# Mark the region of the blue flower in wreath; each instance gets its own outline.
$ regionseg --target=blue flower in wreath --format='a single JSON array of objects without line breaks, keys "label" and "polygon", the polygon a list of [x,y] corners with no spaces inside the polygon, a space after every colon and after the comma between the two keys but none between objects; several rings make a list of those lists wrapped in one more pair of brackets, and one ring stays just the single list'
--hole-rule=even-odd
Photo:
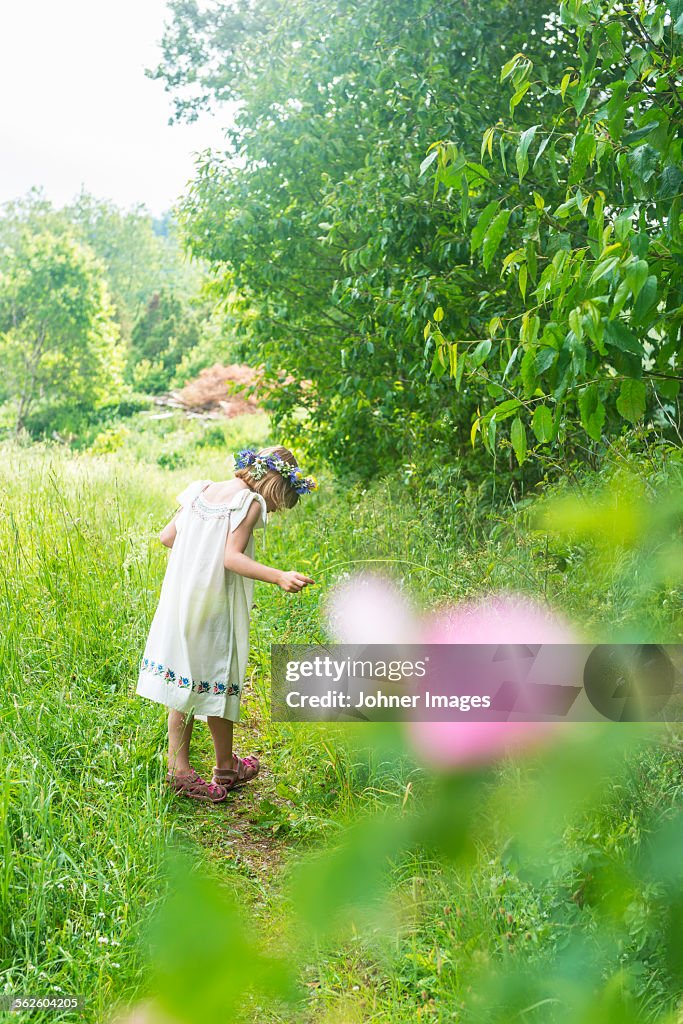
[{"label": "blue flower in wreath", "polygon": [[190,682],[189,678],[185,677],[181,677],[181,681],[180,685],[186,688],[190,686]]}]

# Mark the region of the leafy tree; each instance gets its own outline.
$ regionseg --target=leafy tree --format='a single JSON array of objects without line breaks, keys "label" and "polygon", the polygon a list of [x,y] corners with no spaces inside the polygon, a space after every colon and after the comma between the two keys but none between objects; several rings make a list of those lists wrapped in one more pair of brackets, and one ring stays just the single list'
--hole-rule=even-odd
[{"label": "leafy tree", "polygon": [[[468,236],[455,225],[450,201],[433,193],[419,167],[431,142],[447,135],[468,144],[507,111],[508,98],[494,88],[502,54],[513,55],[545,32],[546,5],[532,3],[521,8],[503,2],[442,4],[433,0],[363,3],[268,0],[256,10],[248,2],[200,8],[191,0],[171,4],[175,15],[164,42],[164,58],[157,72],[177,98],[178,116],[194,116],[200,103],[230,101],[237,110],[226,133],[227,154],[206,154],[182,208],[183,223],[193,252],[211,264],[225,293],[236,287],[242,299],[237,305],[245,357],[263,362],[274,378],[284,371],[298,382],[276,390],[270,404],[280,425],[334,459],[337,466],[366,475],[401,463],[410,475],[430,462],[440,468],[468,449],[471,424],[481,399],[481,384],[455,392],[451,384],[431,373],[436,341],[423,330],[438,305],[453,311],[459,332],[469,335],[478,330],[480,293],[486,286],[473,272]],[[554,60],[558,70],[568,63],[572,48],[558,39]],[[476,477],[483,469],[476,453],[468,455],[467,469]],[[308,413],[300,422],[293,413],[300,406]]]},{"label": "leafy tree", "polygon": [[153,394],[168,390],[173,380],[176,368],[184,355],[196,347],[201,337],[200,324],[197,314],[186,306],[173,294],[165,291],[153,295],[145,310],[138,320],[132,332],[129,374],[137,385]]},{"label": "leafy tree", "polygon": [[75,413],[86,413],[115,398],[122,384],[123,355],[102,268],[90,250],[66,234],[47,230],[37,233],[26,226],[23,231],[15,229],[13,245],[0,253],[0,352],[4,374],[4,395],[15,407],[14,423],[17,431],[31,424],[31,417],[39,412],[56,428]]},{"label": "leafy tree", "polygon": [[[653,415],[675,434],[681,418],[677,401],[681,378],[681,324],[683,317],[683,242],[681,235],[683,96],[683,2],[640,4],[570,0],[548,16],[543,50],[536,58],[524,47],[503,64],[500,78],[509,95],[509,109],[485,128],[479,149],[443,140],[432,145],[423,166],[432,168],[435,197],[447,203],[469,240],[475,270],[486,285],[478,294],[479,317],[463,329],[460,311],[451,303],[434,318],[427,329],[437,346],[432,368],[438,376],[449,370],[458,389],[481,388],[482,399],[471,431],[493,452],[498,424],[502,423],[520,464],[528,457],[529,442],[542,449],[585,432],[587,445]],[[571,58],[559,68],[551,52],[559,38],[573,52]]]},{"label": "leafy tree", "polygon": [[186,260],[178,240],[173,221],[167,216],[156,222],[142,205],[127,211],[84,192],[78,198],[76,202],[64,210],[64,216],[105,265],[109,284],[124,338],[130,340],[134,325],[156,293],[163,289],[171,289],[184,299],[198,290],[202,275],[200,268]]},{"label": "leafy tree", "polygon": [[486,470],[470,443],[480,437],[493,455],[505,449],[532,482],[542,470],[527,458],[532,446],[554,459],[580,455],[644,416],[676,432],[680,345],[681,13],[679,0],[642,6],[598,0],[560,4],[406,2],[397,5],[268,0],[256,10],[248,2],[199,8],[192,0],[177,0],[158,74],[176,96],[177,116],[193,117],[202,105],[230,101],[235,111],[226,153],[204,155],[182,208],[183,224],[193,253],[209,261],[225,294],[236,287],[244,357],[261,360],[274,378],[286,371],[297,382],[275,391],[270,404],[282,426],[350,469],[366,476],[399,463],[410,473],[460,460],[476,479]]}]

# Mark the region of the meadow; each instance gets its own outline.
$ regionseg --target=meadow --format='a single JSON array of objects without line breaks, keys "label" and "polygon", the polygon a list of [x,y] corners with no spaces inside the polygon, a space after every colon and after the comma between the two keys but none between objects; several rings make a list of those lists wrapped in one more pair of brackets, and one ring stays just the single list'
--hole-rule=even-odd
[{"label": "meadow", "polygon": [[[268,1022],[455,1021],[676,1021],[681,1005],[679,819],[683,789],[683,749],[676,729],[580,729],[544,761],[502,762],[484,771],[435,778],[392,726],[284,725],[269,721],[269,643],[325,640],[324,600],[331,587],[361,566],[380,568],[423,610],[504,589],[520,590],[561,610],[593,636],[681,638],[679,503],[682,463],[676,450],[639,438],[635,454],[626,439],[595,472],[584,471],[577,487],[565,481],[544,520],[536,518],[541,499],[492,508],[452,479],[426,490],[393,476],[365,485],[343,485],[323,466],[319,491],[289,514],[271,517],[259,559],[308,573],[318,582],[296,598],[257,583],[246,705],[237,749],[259,751],[265,766],[258,783],[215,809],[172,798],[164,787],[164,710],[135,696],[138,663],[168,557],[156,536],[175,510],[175,495],[194,477],[225,478],[230,453],[247,442],[264,443],[269,437],[265,415],[211,425],[176,414],[162,421],[143,416],[79,453],[55,443],[0,446],[1,647],[0,732],[0,993],[85,995],[86,1008],[76,1014],[37,1010],[12,1019],[105,1021],[157,992],[158,978],[188,966],[172,1019],[211,1021],[238,1017]],[[176,850],[184,873],[236,900],[263,957],[284,958],[297,991],[277,982],[262,996],[245,940],[218,921],[203,931],[202,891],[194,892],[198,923],[171,916],[164,974],[150,964],[148,928],[178,882],[167,856]],[[212,764],[206,730],[198,724],[202,770]],[[393,826],[402,821],[419,830],[392,846]],[[199,969],[222,978],[209,993]],[[243,969],[251,982],[246,995],[234,979]],[[606,494],[583,520],[576,510]],[[539,994],[550,977],[555,985],[553,999]],[[323,922],[312,940],[305,928]]]}]

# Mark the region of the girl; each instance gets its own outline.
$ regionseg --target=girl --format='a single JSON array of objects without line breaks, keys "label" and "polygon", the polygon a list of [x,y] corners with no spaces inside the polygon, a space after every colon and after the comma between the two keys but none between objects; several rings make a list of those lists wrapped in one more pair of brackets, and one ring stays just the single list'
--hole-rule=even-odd
[{"label": "girl", "polygon": [[[236,455],[234,479],[223,482],[196,480],[176,497],[181,507],[160,534],[160,541],[171,550],[160,596],[143,655],[136,693],[168,706],[168,782],[174,790],[194,799],[218,802],[225,800],[229,790],[252,779],[259,772],[259,759],[253,755],[241,759],[232,752],[233,723],[239,721],[240,698],[246,671],[250,614],[253,602],[254,579],[276,584],[289,593],[297,593],[315,581],[302,573],[277,569],[253,560],[254,528],[266,529],[267,513],[296,506],[300,496],[318,488],[314,477],[304,478],[291,451],[283,446],[243,450]],[[194,716],[208,722],[217,759],[210,784],[191,767],[188,755]]]}]

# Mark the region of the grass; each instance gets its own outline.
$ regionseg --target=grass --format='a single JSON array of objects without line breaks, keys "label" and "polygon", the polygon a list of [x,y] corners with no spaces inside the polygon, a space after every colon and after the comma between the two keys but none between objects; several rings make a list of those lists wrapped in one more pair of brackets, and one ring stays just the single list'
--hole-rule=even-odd
[{"label": "grass", "polygon": [[[379,810],[422,807],[430,800],[432,782],[407,752],[397,753],[389,731],[369,739],[364,727],[280,725],[267,721],[270,641],[310,641],[325,638],[324,599],[331,585],[361,565],[382,569],[423,610],[497,589],[524,589],[592,627],[640,625],[646,607],[650,626],[672,640],[680,636],[680,598],[669,578],[649,577],[639,590],[626,582],[651,559],[652,531],[609,559],[588,540],[533,531],[530,509],[505,514],[481,529],[482,511],[458,499],[459,513],[443,515],[444,494],[413,492],[392,479],[338,489],[329,474],[319,473],[322,490],[282,518],[272,517],[258,558],[309,573],[319,582],[296,599],[258,583],[252,621],[250,683],[239,747],[264,754],[263,779],[221,810],[170,800],[163,784],[165,719],[161,708],[134,696],[138,662],[163,576],[166,554],[155,536],[174,511],[174,497],[193,477],[224,478],[226,449],[265,440],[267,426],[260,416],[233,421],[207,444],[204,426],[179,416],[153,422],[141,416],[137,426],[111,452],[73,454],[58,446],[0,447],[0,596],[2,688],[0,692],[0,992],[87,994],[86,1021],[104,1021],[115,1004],[133,1001],[147,990],[146,960],[140,930],[166,894],[165,854],[176,845],[189,850],[197,866],[239,894],[274,947],[287,936],[290,907],[285,883],[290,866],[306,851],[334,843],[348,823]],[[493,962],[548,964],[568,930],[590,929],[596,907],[576,897],[596,861],[629,862],[647,832],[679,805],[683,784],[680,752],[674,740],[634,756],[631,776],[618,782],[589,821],[575,822],[555,854],[556,874],[541,884],[522,878],[506,856],[506,837],[493,829],[466,872],[417,850],[396,863],[392,899],[396,925],[389,935],[351,934],[309,953],[301,968],[308,1001],[296,1010],[260,1010],[259,1021],[470,1020],[474,980]],[[658,905],[645,894],[628,918],[643,941],[627,955],[643,966],[637,995],[652,1018],[675,1001],[675,988],[652,935]],[[508,765],[491,781],[493,809],[525,786],[522,774]],[[198,724],[199,762],[211,764],[207,730]],[[653,486],[651,468],[631,459],[635,474]],[[59,1014],[35,1012],[32,1021],[61,1019]],[[675,460],[661,475],[681,475]]]}]

